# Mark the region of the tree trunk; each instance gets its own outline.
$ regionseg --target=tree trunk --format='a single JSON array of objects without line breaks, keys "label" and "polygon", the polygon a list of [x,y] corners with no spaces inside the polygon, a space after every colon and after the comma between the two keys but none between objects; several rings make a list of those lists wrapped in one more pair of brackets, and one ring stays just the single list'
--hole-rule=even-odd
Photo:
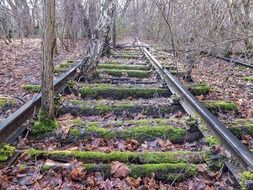
[{"label": "tree trunk", "polygon": [[113,16],[113,8],[115,5],[114,0],[107,0],[109,1],[105,1],[102,7],[100,12],[100,16],[95,27],[90,30],[91,31],[90,36],[89,44],[87,45],[87,49],[85,54],[88,57],[84,57],[82,61],[83,65],[82,66],[82,74],[86,73],[87,74],[86,78],[90,78],[93,77],[94,72],[98,62],[99,57],[103,54],[105,54],[106,50],[108,50],[109,38],[109,32],[111,28],[112,24]]},{"label": "tree trunk", "polygon": [[112,34],[112,43],[114,50],[116,47],[116,34],[117,36],[116,31],[116,8],[115,6],[113,11],[114,11],[113,15],[114,13],[113,19]]},{"label": "tree trunk", "polygon": [[194,65],[195,59],[195,55],[191,53],[187,53],[189,54],[186,54],[185,59],[185,73],[184,77],[183,77],[185,81],[189,82],[193,82],[192,77],[192,72]]},{"label": "tree trunk", "polygon": [[55,43],[55,0],[43,0],[44,6],[44,24],[43,45],[43,54],[42,75],[42,102],[41,107],[43,111],[47,112],[49,117],[52,118],[54,117],[54,103],[53,99],[54,97],[53,76],[53,59]]}]

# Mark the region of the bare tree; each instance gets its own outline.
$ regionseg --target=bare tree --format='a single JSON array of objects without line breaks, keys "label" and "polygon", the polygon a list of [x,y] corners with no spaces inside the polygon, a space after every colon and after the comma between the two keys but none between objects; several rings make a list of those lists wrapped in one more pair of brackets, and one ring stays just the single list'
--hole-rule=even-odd
[{"label": "bare tree", "polygon": [[[87,50],[85,54],[89,57],[88,60],[85,57],[83,60],[83,72],[84,70],[92,76],[94,72],[98,62],[98,59],[103,53],[108,51],[109,46],[108,42],[109,32],[111,28],[113,19],[114,9],[115,4],[114,0],[105,0],[103,4],[100,9],[100,15],[96,25],[95,26],[92,31],[91,36],[89,40],[89,42],[87,46]],[[85,64],[84,62],[87,62],[90,64]]]},{"label": "bare tree", "polygon": [[54,103],[53,99],[54,99],[53,75],[53,61],[55,42],[55,0],[44,0],[44,24],[43,45],[43,54],[42,75],[42,101],[41,108],[43,111],[48,113],[48,117],[52,119],[53,117],[54,119]]}]

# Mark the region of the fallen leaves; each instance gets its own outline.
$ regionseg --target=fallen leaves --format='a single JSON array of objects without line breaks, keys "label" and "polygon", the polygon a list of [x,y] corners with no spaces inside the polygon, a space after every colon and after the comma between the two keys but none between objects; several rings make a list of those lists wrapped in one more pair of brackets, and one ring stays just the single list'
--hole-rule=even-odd
[{"label": "fallen leaves", "polygon": [[197,166],[197,170],[202,173],[208,171],[208,168],[206,164],[198,164]]},{"label": "fallen leaves", "polygon": [[73,125],[72,119],[73,121],[74,117],[70,114],[66,114],[62,115],[59,119],[58,117],[58,122],[60,125],[61,126],[60,129],[63,134],[66,135],[68,134],[70,129]]},{"label": "fallen leaves", "polygon": [[[239,115],[242,117],[249,118],[253,117],[253,109],[252,104],[253,102],[252,83],[248,83],[244,78],[246,76],[251,76],[251,70],[249,69],[238,70],[237,68],[224,62],[220,60],[208,57],[203,59],[200,63],[195,65],[193,72],[193,77],[194,81],[204,82],[212,86],[212,90],[210,94],[206,96],[202,96],[196,97],[200,100],[208,99],[219,100],[228,100],[236,102],[239,106]],[[225,120],[227,116],[224,116]]]},{"label": "fallen leaves", "polygon": [[114,177],[119,178],[125,177],[129,175],[130,174],[130,170],[126,164],[116,161],[112,163],[111,170],[111,175],[112,173]]},{"label": "fallen leaves", "polygon": [[140,186],[141,182],[142,181],[140,177],[136,179],[131,177],[127,177],[126,180],[130,186],[132,186],[136,188],[139,186]]},{"label": "fallen leaves", "polygon": [[[22,100],[27,101],[31,99],[33,95],[24,91],[20,86],[26,83],[39,83],[41,76],[40,70],[41,68],[41,39],[23,39],[22,45],[18,39],[13,39],[13,42],[7,45],[0,41],[1,52],[0,61],[0,94],[1,94],[13,97],[17,97]],[[76,46],[69,47],[70,52],[64,51],[60,45],[58,48],[58,54],[54,57],[54,61],[55,65],[56,65],[69,58],[76,59],[81,56],[82,52],[82,47],[83,41],[79,41]],[[10,114],[6,115],[6,111],[3,113],[2,114],[0,110],[0,118],[6,117]],[[23,105],[24,102],[20,102],[19,106]],[[17,108],[11,112],[12,114]],[[3,117],[1,115],[3,114]]]},{"label": "fallen leaves", "polygon": [[71,178],[76,181],[80,181],[85,177],[86,173],[85,171],[84,173],[84,168],[81,166],[75,166],[72,170],[70,174]]}]

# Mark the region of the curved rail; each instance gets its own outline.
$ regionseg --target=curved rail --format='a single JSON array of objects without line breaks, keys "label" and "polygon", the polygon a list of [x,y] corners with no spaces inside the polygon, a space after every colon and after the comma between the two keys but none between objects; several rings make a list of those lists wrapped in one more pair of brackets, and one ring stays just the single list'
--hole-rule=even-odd
[{"label": "curved rail", "polygon": [[203,118],[205,122],[209,127],[227,146],[237,157],[244,167],[247,168],[253,169],[253,154],[249,151],[247,147],[241,143],[239,139],[232,134],[230,130],[229,130],[208,110],[204,106],[185,88],[181,85],[179,81],[164,68],[162,66],[155,57],[151,55],[151,54],[147,49],[142,47],[142,50],[147,58],[151,63],[157,70],[161,76],[166,82],[168,87],[172,93],[179,95],[181,98],[180,102],[187,112],[189,114],[193,116],[197,114],[202,118]]}]

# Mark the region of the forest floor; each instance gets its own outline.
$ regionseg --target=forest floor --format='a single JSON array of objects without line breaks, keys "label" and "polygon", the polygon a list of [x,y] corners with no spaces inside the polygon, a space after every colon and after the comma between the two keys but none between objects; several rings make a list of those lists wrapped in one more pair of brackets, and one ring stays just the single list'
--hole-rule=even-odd
[{"label": "forest floor", "polygon": [[208,57],[204,57],[199,63],[195,65],[193,72],[193,80],[195,81],[207,83],[212,86],[213,90],[208,96],[207,98],[218,100],[234,101],[239,107],[240,116],[244,118],[253,118],[253,83],[249,81],[245,80],[245,77],[249,77],[253,75],[252,69],[240,67],[236,67],[232,64],[227,63],[224,61],[214,58]]},{"label": "forest floor", "polygon": [[[20,40],[14,40],[11,44],[7,45],[2,41],[0,41],[0,96],[9,97],[12,99],[16,100],[17,104],[16,107],[19,107],[32,98],[33,94],[26,92],[21,86],[25,84],[39,84],[41,75],[42,54],[41,45],[41,39],[24,39],[22,45]],[[54,59],[54,64],[56,65],[66,60],[72,60],[74,61],[80,58],[83,54],[83,46],[85,46],[85,41],[79,41],[73,46],[69,46],[69,51],[67,51],[58,43],[57,49],[58,53]],[[12,112],[15,110],[3,110],[7,115],[9,114],[5,112]],[[0,114],[2,112],[0,109]]]},{"label": "forest floor", "polygon": [[[41,39],[24,39],[22,45],[20,40],[14,40],[11,44],[7,45],[2,41],[0,41],[0,47],[1,45],[0,54],[0,95],[17,96],[22,97],[26,93],[19,87],[25,83],[37,83],[40,81],[41,73],[42,54],[41,45]],[[54,59],[54,64],[56,65],[67,59],[71,59],[75,60],[79,58],[83,55],[82,46],[86,44],[81,41],[77,43],[75,47],[69,47],[69,52],[64,49],[58,44],[58,53]]]}]

